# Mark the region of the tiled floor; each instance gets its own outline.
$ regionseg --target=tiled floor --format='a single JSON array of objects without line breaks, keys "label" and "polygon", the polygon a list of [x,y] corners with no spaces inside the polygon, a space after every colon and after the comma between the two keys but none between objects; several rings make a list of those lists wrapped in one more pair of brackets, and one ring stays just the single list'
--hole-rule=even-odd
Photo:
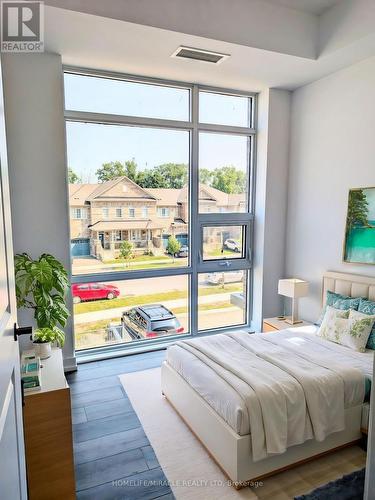
[{"label": "tiled floor", "polygon": [[80,365],[78,371],[67,376],[71,391],[75,466],[77,498],[93,500],[138,500],[149,500],[153,499],[170,500],[174,498],[154,453],[128,398],[123,389],[118,377],[119,374],[143,370],[159,366],[165,356],[165,350],[149,353]]}]

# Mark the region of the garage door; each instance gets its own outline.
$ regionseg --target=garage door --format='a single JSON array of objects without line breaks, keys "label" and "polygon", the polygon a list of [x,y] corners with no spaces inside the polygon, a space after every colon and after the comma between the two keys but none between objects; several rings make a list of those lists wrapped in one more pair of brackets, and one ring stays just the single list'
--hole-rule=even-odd
[{"label": "garage door", "polygon": [[71,253],[72,257],[87,256],[91,255],[90,254],[90,244],[89,239],[75,239],[71,240]]}]

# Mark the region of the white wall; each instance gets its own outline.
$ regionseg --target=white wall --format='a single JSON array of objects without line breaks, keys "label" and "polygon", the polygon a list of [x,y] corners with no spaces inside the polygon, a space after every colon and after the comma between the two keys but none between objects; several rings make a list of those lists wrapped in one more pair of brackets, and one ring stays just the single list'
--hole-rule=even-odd
[{"label": "white wall", "polygon": [[253,313],[253,325],[256,330],[260,330],[263,317],[277,316],[282,310],[282,303],[277,291],[278,280],[285,275],[286,224],[289,154],[290,112],[291,93],[287,91],[274,89],[269,89],[259,95],[257,152],[255,227]]},{"label": "white wall", "polygon": [[[14,253],[26,252],[36,259],[43,252],[51,253],[61,261],[66,268],[70,270],[70,260],[67,189],[67,179],[65,153],[64,105],[61,57],[53,54],[11,54],[4,57],[3,62],[5,107],[8,148]],[[65,368],[74,368],[72,326],[71,319],[66,329],[66,343],[64,348]],[[18,317],[19,324],[25,326],[33,320],[28,311],[20,311]],[[68,298],[68,306],[72,312],[72,304]]]},{"label": "white wall", "polygon": [[371,58],[295,91],[292,98],[292,112],[287,246],[286,269],[287,275],[307,279],[312,284],[310,296],[300,300],[300,316],[306,320],[315,321],[320,311],[321,278],[323,271],[332,270],[375,276],[375,265],[354,265],[343,263],[342,256],[348,193],[349,188],[375,186],[375,58]]}]

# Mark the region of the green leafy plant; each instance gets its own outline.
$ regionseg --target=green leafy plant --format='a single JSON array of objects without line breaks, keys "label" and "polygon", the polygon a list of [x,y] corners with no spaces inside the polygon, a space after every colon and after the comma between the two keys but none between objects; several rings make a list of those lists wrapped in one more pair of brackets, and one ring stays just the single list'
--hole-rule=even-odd
[{"label": "green leafy plant", "polygon": [[175,261],[175,257],[178,252],[179,252],[181,248],[181,244],[180,243],[176,238],[175,236],[169,236],[168,241],[167,247],[166,249],[169,254],[173,256],[173,262]]},{"label": "green leafy plant", "polygon": [[58,344],[61,347],[63,347],[65,341],[65,337],[64,332],[60,329],[55,327],[54,329],[48,328],[41,328],[37,329],[34,333],[34,342],[39,343],[45,343],[49,342]]},{"label": "green leafy plant", "polygon": [[126,240],[122,242],[120,246],[120,255],[123,260],[124,258],[124,261],[127,261],[133,257],[133,246],[131,242]]},{"label": "green leafy plant", "polygon": [[60,329],[65,326],[69,316],[69,312],[65,304],[65,294],[69,287],[69,282],[67,273],[64,267],[56,258],[49,254],[42,254],[38,260],[34,260],[26,253],[15,255],[15,272],[17,307],[20,308],[34,309],[34,318],[39,332],[44,332],[36,335],[40,338],[47,335],[62,346],[64,342],[64,332]]}]

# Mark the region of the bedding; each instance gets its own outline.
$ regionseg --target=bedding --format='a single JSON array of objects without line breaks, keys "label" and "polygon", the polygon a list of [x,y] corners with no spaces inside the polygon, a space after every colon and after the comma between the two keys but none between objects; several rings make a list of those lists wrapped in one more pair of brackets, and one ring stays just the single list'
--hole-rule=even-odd
[{"label": "bedding", "polygon": [[358,310],[361,298],[357,297],[353,297],[347,296],[333,292],[328,290],[326,294],[326,298],[325,305],[321,313],[320,317],[316,323],[317,326],[320,326],[324,318],[326,311],[327,307],[330,306],[340,310],[347,310],[351,309]]},{"label": "bedding", "polygon": [[[365,314],[371,315],[375,315],[375,302],[370,300],[361,299],[359,304],[358,311]],[[375,322],[374,324],[371,332],[366,346],[368,349],[372,349],[375,350]]]},{"label": "bedding", "polygon": [[342,311],[330,306],[327,306],[324,318],[317,335],[333,342],[344,345],[360,352],[364,352],[369,336],[375,321],[375,315],[365,314],[352,309]]},{"label": "bedding", "polygon": [[167,361],[239,435],[251,434],[254,460],[259,460],[271,454],[284,452],[286,448],[313,438],[323,440],[329,434],[343,429],[344,409],[363,403],[365,387],[365,376],[372,377],[372,356],[367,353],[359,353],[327,341],[316,336],[316,327],[302,327],[273,333],[248,335],[248,333],[224,334],[180,342],[167,350]]}]

